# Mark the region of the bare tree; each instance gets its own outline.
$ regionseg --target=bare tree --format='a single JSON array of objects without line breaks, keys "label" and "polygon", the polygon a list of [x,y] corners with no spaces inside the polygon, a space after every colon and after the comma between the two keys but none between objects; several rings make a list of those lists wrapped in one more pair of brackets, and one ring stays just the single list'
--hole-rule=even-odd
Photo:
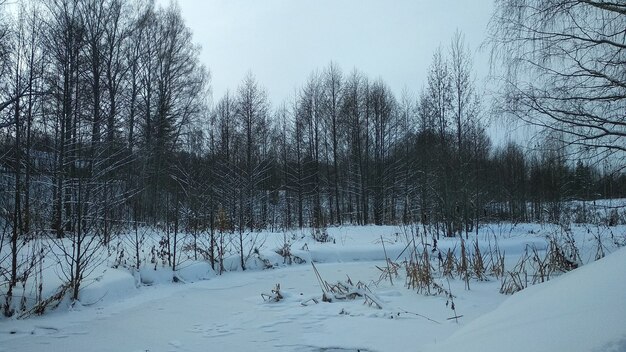
[{"label": "bare tree", "polygon": [[385,204],[388,199],[390,189],[393,185],[393,175],[396,171],[390,166],[392,165],[390,156],[391,148],[395,141],[392,132],[395,126],[396,110],[396,102],[388,87],[380,80],[372,84],[369,96],[372,110],[371,129],[373,145],[372,166],[373,167],[371,188],[373,191],[373,219],[375,224],[380,225],[386,222],[389,218],[387,212],[393,213],[394,205]]},{"label": "bare tree", "polygon": [[250,72],[244,79],[238,90],[235,114],[242,135],[244,147],[243,165],[242,169],[245,170],[245,176],[246,184],[245,188],[246,202],[245,223],[240,223],[240,226],[247,226],[252,230],[256,225],[255,221],[256,219],[255,208],[258,191],[257,187],[261,184],[266,176],[266,164],[262,157],[261,149],[263,148],[263,137],[267,130],[267,120],[268,108],[267,95],[264,89],[260,87]]},{"label": "bare tree", "polygon": [[438,48],[433,57],[428,76],[428,85],[426,89],[426,99],[422,102],[427,104],[425,111],[432,116],[424,119],[434,122],[436,133],[438,137],[437,150],[440,161],[435,164],[436,171],[439,177],[437,191],[440,221],[444,224],[446,235],[450,236],[454,235],[456,228],[455,220],[456,200],[454,196],[454,178],[452,160],[453,155],[451,150],[450,135],[451,114],[452,94],[451,77],[449,63],[443,54],[442,49]]},{"label": "bare tree", "polygon": [[502,76],[503,92],[499,104],[503,111],[529,124],[559,132],[564,146],[577,146],[582,151],[593,151],[597,156],[604,157],[612,154],[618,169],[623,169],[626,150],[626,64],[626,5],[619,1],[559,0],[544,1],[536,0],[502,0],[496,2],[496,8],[491,22],[489,42],[492,48],[492,58],[495,66],[504,66],[504,72],[497,72]]},{"label": "bare tree", "polygon": [[[9,255],[10,262],[8,271],[0,270],[0,277],[8,283],[2,312],[7,316],[14,315],[16,306],[13,301],[14,291],[20,282],[25,286],[34,265],[31,261],[31,256],[27,252],[29,243],[34,238],[32,229],[29,222],[31,210],[30,205],[31,162],[30,154],[33,118],[34,92],[34,82],[40,78],[39,62],[39,56],[37,52],[39,29],[34,20],[36,13],[32,8],[33,18],[31,18],[31,9],[23,5],[18,7],[13,30],[10,37],[1,38],[11,41],[11,50],[6,58],[13,65],[7,68],[7,76],[2,79],[5,88],[10,90],[9,94],[15,98],[10,106],[12,110],[10,114],[12,122],[10,134],[13,138],[12,152],[9,156],[8,164],[12,165],[13,186],[11,190],[13,194],[11,211],[0,217],[0,223],[4,223],[2,241],[7,230],[11,231],[9,241],[10,246]],[[5,203],[2,207],[8,211],[10,205]],[[4,255],[0,252],[0,263],[4,261]]]},{"label": "bare tree", "polygon": [[305,142],[304,151],[304,159],[306,163],[304,166],[304,170],[307,180],[304,182],[309,189],[308,193],[312,195],[311,214],[310,219],[313,227],[325,226],[325,215],[322,206],[323,191],[322,158],[323,149],[322,148],[324,130],[323,121],[323,98],[319,75],[315,72],[309,78],[305,85],[300,92],[296,124],[301,123],[298,127],[303,129],[297,132],[303,132],[302,136]]},{"label": "bare tree", "polygon": [[[0,1],[0,74],[3,78],[0,82],[0,113],[11,106],[27,92],[24,89],[16,90],[11,79],[6,79],[6,77],[11,75],[11,71],[13,71],[15,66],[14,58],[15,48],[15,32],[20,32],[20,30],[15,28],[11,16],[11,12],[6,5],[5,1]],[[8,114],[7,117],[0,120],[0,128],[4,128],[12,126],[17,123],[13,114]],[[23,20],[17,20],[18,26],[23,25]]]},{"label": "bare tree", "polygon": [[472,58],[462,33],[458,30],[453,36],[450,49],[451,104],[454,123],[456,130],[456,152],[453,185],[457,192],[457,205],[462,213],[463,227],[467,238],[473,223],[470,219],[470,208],[469,193],[472,188],[470,183],[476,183],[475,174],[470,171],[474,169],[471,161],[472,151],[471,144],[467,137],[474,125],[478,124],[479,100],[472,74]]},{"label": "bare tree", "polygon": [[[342,200],[340,186],[340,168],[339,170],[341,142],[340,136],[342,131],[340,109],[342,104],[343,92],[343,79],[342,74],[339,68],[335,63],[331,62],[323,74],[324,95],[324,108],[326,115],[326,121],[330,135],[331,142],[330,144],[332,161],[332,177],[329,177],[329,182],[332,178],[332,195],[330,203],[331,210],[330,213],[330,224],[335,219],[338,224],[342,224],[342,213],[341,208]],[[334,212],[335,217],[331,216]],[[334,205],[332,201],[334,197]]]}]

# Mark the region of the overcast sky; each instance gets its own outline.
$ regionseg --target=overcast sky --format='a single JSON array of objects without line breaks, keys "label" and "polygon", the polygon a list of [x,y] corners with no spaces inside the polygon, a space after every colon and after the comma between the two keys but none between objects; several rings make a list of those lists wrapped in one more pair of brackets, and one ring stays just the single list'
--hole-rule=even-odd
[{"label": "overcast sky", "polygon": [[492,0],[396,0],[392,1],[358,0],[178,0],[184,17],[194,33],[194,41],[202,46],[202,60],[211,71],[214,97],[220,98],[228,88],[233,92],[249,70],[266,89],[272,102],[277,104],[293,96],[294,90],[302,86],[312,71],[323,68],[334,60],[346,74],[356,68],[372,78],[382,77],[398,96],[404,87],[416,93],[424,85],[428,67],[435,50],[440,44],[447,50],[454,31],[460,29],[475,56],[475,71],[480,78],[487,74],[486,54],[476,51],[484,39],[492,8]]}]

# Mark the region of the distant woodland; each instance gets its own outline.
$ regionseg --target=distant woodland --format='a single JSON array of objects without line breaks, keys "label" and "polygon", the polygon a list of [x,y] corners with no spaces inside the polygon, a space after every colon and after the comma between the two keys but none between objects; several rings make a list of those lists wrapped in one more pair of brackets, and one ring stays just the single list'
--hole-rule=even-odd
[{"label": "distant woodland", "polygon": [[[345,72],[333,62],[313,72],[289,102],[270,102],[262,84],[250,72],[231,92],[211,99],[209,70],[199,61],[199,49],[176,4],[161,8],[152,1],[110,0],[37,0],[0,5],[0,223],[5,235],[15,239],[44,233],[55,237],[97,235],[106,240],[120,230],[141,226],[158,226],[200,232],[321,227],[348,224],[394,224],[418,222],[435,226],[441,234],[452,236],[471,232],[484,221],[561,221],[565,201],[626,197],[623,153],[626,149],[626,41],[626,5],[599,1],[497,1],[488,45],[497,64],[505,68],[500,74],[501,93],[492,107],[475,83],[471,54],[460,32],[433,54],[427,82],[414,82],[422,91],[395,96],[382,79],[373,79],[358,71]],[[542,129],[533,148],[512,143],[494,146],[485,130],[488,121],[514,119]]]}]

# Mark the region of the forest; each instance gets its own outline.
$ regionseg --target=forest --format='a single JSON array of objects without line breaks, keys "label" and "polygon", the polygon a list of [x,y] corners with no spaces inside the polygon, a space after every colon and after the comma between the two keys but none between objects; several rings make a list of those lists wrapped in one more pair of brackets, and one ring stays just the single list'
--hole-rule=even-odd
[{"label": "forest", "polygon": [[[597,199],[626,198],[626,175],[624,171],[624,98],[623,41],[583,40],[575,34],[550,37],[551,23],[538,23],[534,34],[569,53],[588,50],[591,42],[598,57],[559,57],[561,51],[550,52],[553,60],[570,60],[576,64],[556,73],[550,61],[540,57],[526,77],[540,77],[545,91],[524,86],[505,86],[503,95],[492,103],[476,83],[472,55],[460,31],[434,51],[426,82],[418,82],[398,97],[382,78],[373,78],[358,70],[346,71],[333,62],[312,72],[289,101],[273,102],[252,71],[224,96],[212,96],[210,71],[199,59],[200,50],[176,3],[164,7],[147,0],[34,0],[0,4],[0,223],[2,276],[12,289],[20,280],[19,252],[30,238],[70,239],[75,257],[69,281],[79,283],[85,271],[80,256],[123,232],[151,226],[171,234],[184,233],[208,239],[207,251],[212,266],[220,255],[216,233],[248,234],[256,231],[330,227],[345,225],[391,225],[419,223],[429,225],[441,236],[468,236],[485,223],[500,221],[558,223],[570,216],[568,202],[592,203]],[[494,58],[506,63],[509,74],[532,60],[519,43],[529,38],[507,16],[507,2],[500,2],[502,21],[492,23]],[[490,122],[519,120],[543,129],[530,147],[514,141],[495,143],[486,131]],[[615,9],[593,9],[622,17],[597,31],[607,33],[623,22],[624,7],[617,4]],[[584,91],[586,101],[576,100],[576,90]],[[570,107],[557,106],[556,101],[572,102]],[[607,37],[619,37],[619,30]]]}]

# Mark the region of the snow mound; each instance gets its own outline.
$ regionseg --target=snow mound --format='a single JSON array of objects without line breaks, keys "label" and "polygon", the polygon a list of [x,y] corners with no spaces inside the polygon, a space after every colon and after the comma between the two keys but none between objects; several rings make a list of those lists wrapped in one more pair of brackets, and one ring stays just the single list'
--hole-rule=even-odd
[{"label": "snow mound", "polygon": [[496,309],[476,319],[440,343],[428,347],[425,351],[507,351],[511,352],[546,351],[626,351],[626,276],[624,271],[626,267],[626,247],[598,261],[584,266],[549,282],[528,288],[512,296]]},{"label": "snow mound", "polygon": [[209,279],[215,277],[216,274],[209,264],[205,262],[195,261],[197,262],[191,262],[181,267],[175,272],[170,268],[166,267],[160,267],[156,268],[150,267],[143,267],[139,270],[140,282],[145,285],[164,284],[174,282],[181,280],[185,282],[194,282]]},{"label": "snow mound", "polygon": [[135,280],[131,273],[125,270],[109,269],[99,277],[91,281],[87,280],[79,295],[80,301],[83,305],[91,305],[99,303],[103,300],[112,301],[123,299],[136,291]]}]

